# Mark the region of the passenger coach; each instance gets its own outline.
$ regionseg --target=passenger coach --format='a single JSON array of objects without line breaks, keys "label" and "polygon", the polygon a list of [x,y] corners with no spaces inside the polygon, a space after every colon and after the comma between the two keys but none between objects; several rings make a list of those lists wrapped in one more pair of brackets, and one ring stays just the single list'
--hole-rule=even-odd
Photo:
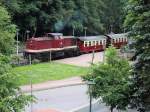
[{"label": "passenger coach", "polygon": [[105,50],[106,46],[106,37],[104,36],[87,36],[85,37],[78,37],[77,41],[77,45],[79,48],[81,53],[86,53],[94,51],[101,51]]},{"label": "passenger coach", "polygon": [[117,34],[113,34],[113,33],[105,36],[107,36],[107,45],[110,44],[112,44],[114,47],[119,48],[120,48],[128,43],[127,33]]}]

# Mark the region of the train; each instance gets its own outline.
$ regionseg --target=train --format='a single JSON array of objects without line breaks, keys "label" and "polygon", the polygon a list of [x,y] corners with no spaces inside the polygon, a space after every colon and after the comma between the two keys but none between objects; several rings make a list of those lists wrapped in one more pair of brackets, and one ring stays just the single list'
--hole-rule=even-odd
[{"label": "train", "polygon": [[101,51],[104,51],[108,46],[112,45],[117,48],[120,48],[128,43],[127,33],[116,34],[112,33],[107,35],[87,36],[82,36],[78,37],[72,36],[65,36],[61,33],[46,33],[44,36],[40,37],[33,37],[27,40],[25,45],[25,49],[24,52],[27,57],[30,55],[33,58],[44,59],[46,60],[51,59],[49,60],[54,59],[60,57],[77,56],[86,53]]}]

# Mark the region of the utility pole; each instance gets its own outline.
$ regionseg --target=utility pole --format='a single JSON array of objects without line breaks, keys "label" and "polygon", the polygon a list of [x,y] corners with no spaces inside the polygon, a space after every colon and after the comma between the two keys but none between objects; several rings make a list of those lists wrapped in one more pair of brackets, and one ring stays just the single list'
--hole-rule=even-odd
[{"label": "utility pole", "polygon": [[16,51],[18,57],[19,51],[19,45],[18,47],[19,42],[18,39],[19,31],[18,28],[16,34],[17,38],[17,42]]},{"label": "utility pole", "polygon": [[27,35],[27,41],[29,39],[29,35],[30,31],[28,30],[26,31]]},{"label": "utility pole", "polygon": [[89,87],[89,91],[90,99],[89,112],[92,112],[92,86],[96,84],[95,83],[94,81],[88,81],[87,83]]},{"label": "utility pole", "polygon": [[95,52],[93,49],[92,54],[92,64],[91,62],[92,66],[94,64]]},{"label": "utility pole", "polygon": [[74,36],[75,35],[74,28],[73,29],[72,35]]},{"label": "utility pole", "polygon": [[[32,78],[30,73],[30,88],[31,92],[30,90],[31,98],[33,96],[32,89],[33,89],[32,82]],[[29,55],[29,63],[31,66],[32,62],[32,58],[30,53]],[[33,103],[31,101],[30,110],[32,112],[33,110]]]},{"label": "utility pole", "polygon": [[52,54],[50,50],[49,55],[49,60],[51,63],[52,58]]},{"label": "utility pole", "polygon": [[113,33],[113,25],[110,25],[110,33]]},{"label": "utility pole", "polygon": [[85,30],[84,34],[85,32],[85,36],[86,38],[86,33],[87,27],[84,27],[84,32]]}]

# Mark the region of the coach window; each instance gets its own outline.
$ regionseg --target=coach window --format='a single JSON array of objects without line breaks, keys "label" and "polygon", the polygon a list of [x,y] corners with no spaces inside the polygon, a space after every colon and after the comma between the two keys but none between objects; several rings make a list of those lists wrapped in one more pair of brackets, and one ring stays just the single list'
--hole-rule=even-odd
[{"label": "coach window", "polygon": [[123,39],[122,37],[122,41],[123,43]]},{"label": "coach window", "polygon": [[98,41],[96,41],[96,45],[98,45]]},{"label": "coach window", "polygon": [[97,45],[97,41],[95,41],[95,47]]},{"label": "coach window", "polygon": [[100,45],[102,45],[102,40],[100,40]]},{"label": "coach window", "polygon": [[91,41],[89,41],[89,46],[91,46]]},{"label": "coach window", "polygon": [[93,41],[95,42],[94,45],[96,46],[97,45],[97,41]]},{"label": "coach window", "polygon": [[95,45],[95,41],[91,41],[91,46],[94,46]]},{"label": "coach window", "polygon": [[95,45],[95,41],[93,41],[92,44],[93,47]]},{"label": "coach window", "polygon": [[95,46],[95,41],[93,41],[93,46]]},{"label": "coach window", "polygon": [[89,44],[89,46],[92,46],[93,41],[90,41]]},{"label": "coach window", "polygon": [[124,42],[126,42],[126,38],[124,38]]},{"label": "coach window", "polygon": [[120,42],[122,42],[122,38],[120,38]]},{"label": "coach window", "polygon": [[85,42],[85,47],[87,47],[87,42]]},{"label": "coach window", "polygon": [[116,42],[117,44],[118,40],[116,37]]},{"label": "coach window", "polygon": [[98,41],[98,45],[100,45],[100,41]]},{"label": "coach window", "polygon": [[87,48],[89,45],[89,41],[87,41]]},{"label": "coach window", "polygon": [[120,43],[120,39],[119,37],[119,41]]},{"label": "coach window", "polygon": [[96,45],[96,41],[93,41],[93,46],[95,46]]},{"label": "coach window", "polygon": [[114,42],[112,43],[115,43],[115,39],[111,40]]},{"label": "coach window", "polygon": [[102,41],[102,46],[103,44],[103,39]]},{"label": "coach window", "polygon": [[87,47],[87,43],[88,42],[84,41],[84,47]]},{"label": "coach window", "polygon": [[104,39],[103,43],[105,46],[106,43]]}]

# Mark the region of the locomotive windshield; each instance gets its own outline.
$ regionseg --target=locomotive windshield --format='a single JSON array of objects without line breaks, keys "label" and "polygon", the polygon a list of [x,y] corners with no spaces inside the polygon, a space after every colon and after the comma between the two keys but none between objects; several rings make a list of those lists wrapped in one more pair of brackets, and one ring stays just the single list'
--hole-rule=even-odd
[{"label": "locomotive windshield", "polygon": [[50,38],[58,40],[56,39],[62,39],[63,38],[63,34],[61,33],[47,33],[47,37]]}]

